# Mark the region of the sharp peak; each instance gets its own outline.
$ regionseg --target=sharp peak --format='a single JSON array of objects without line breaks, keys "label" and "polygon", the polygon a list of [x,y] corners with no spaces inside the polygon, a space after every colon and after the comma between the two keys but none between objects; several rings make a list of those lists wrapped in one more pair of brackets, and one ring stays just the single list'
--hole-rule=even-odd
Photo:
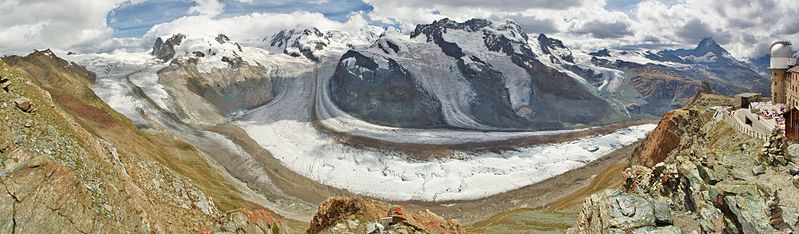
[{"label": "sharp peak", "polygon": [[322,32],[323,31],[318,28],[313,26],[297,26],[292,28],[288,28],[281,30],[277,31],[278,33],[281,32],[291,32],[298,33],[312,31]]},{"label": "sharp peak", "polygon": [[543,33],[539,33],[538,38],[539,39],[549,39],[549,35],[548,37],[547,35]]},{"label": "sharp peak", "polygon": [[26,56],[26,57],[45,56],[55,59],[62,59],[56,55],[51,49],[48,48],[43,50],[33,49],[35,50]]},{"label": "sharp peak", "polygon": [[699,43],[698,42],[698,47],[706,46],[719,45],[712,37],[708,37],[701,39]]},{"label": "sharp peak", "polygon": [[729,51],[728,51],[714,40],[712,37],[706,37],[708,38],[704,38],[699,42],[694,50],[696,54],[696,52],[703,52],[703,54],[708,52],[712,52],[718,54],[729,54]]},{"label": "sharp peak", "polygon": [[513,19],[498,20],[494,20],[482,18],[471,18],[467,20],[460,22],[456,20],[444,17],[446,18],[438,19],[440,20],[435,20],[430,24],[420,24],[423,25],[443,25],[452,24],[483,25],[493,25],[498,23],[502,23],[519,26]]},{"label": "sharp peak", "polygon": [[536,38],[540,41],[554,41],[558,42],[563,43],[563,41],[557,38],[549,36],[543,33],[539,33],[538,37]]}]

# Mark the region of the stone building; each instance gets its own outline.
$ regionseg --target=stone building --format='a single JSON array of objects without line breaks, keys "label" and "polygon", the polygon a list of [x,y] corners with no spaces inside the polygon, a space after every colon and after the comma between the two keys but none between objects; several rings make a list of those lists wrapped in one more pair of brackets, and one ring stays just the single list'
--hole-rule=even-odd
[{"label": "stone building", "polygon": [[771,47],[771,55],[770,66],[772,82],[772,102],[779,104],[785,104],[788,109],[789,109],[799,106],[799,66],[796,66],[796,59],[793,55],[793,51],[791,47],[791,43],[786,41],[780,41],[774,43]]}]

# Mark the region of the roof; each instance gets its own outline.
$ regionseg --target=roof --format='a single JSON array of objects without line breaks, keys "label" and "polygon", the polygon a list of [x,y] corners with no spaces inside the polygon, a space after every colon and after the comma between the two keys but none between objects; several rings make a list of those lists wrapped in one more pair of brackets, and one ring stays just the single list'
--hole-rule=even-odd
[{"label": "roof", "polygon": [[798,73],[799,73],[799,66],[794,66],[788,70],[789,72]]},{"label": "roof", "polygon": [[760,96],[763,94],[757,93],[741,93],[734,96],[737,97],[755,97]]}]

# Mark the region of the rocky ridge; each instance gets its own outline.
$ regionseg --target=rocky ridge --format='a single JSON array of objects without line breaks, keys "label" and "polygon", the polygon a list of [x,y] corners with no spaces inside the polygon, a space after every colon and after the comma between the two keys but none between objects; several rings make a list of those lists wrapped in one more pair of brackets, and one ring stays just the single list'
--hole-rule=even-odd
[{"label": "rocky ridge", "polygon": [[[624,188],[594,194],[583,203],[583,208],[572,231],[574,233],[604,233],[627,232],[685,233],[694,231],[704,233],[773,233],[794,232],[799,229],[799,186],[792,184],[797,165],[789,154],[780,153],[789,145],[783,144],[780,137],[775,136],[766,144],[743,134],[725,121],[712,118],[715,112],[707,106],[694,105],[667,114],[659,126],[645,141],[633,156],[632,165],[624,171]],[[653,149],[662,143],[663,149]],[[709,103],[700,100],[696,103]],[[767,148],[761,151],[761,145]],[[707,99],[708,95],[699,99]]]},{"label": "rocky ridge", "polygon": [[[38,51],[26,57],[7,57],[0,61],[0,76],[6,89],[0,92],[0,119],[4,120],[0,127],[0,180],[5,191],[0,198],[2,233],[48,233],[58,231],[75,233],[112,232],[172,232],[235,231],[239,228],[280,231],[282,227],[278,217],[245,201],[237,201],[241,209],[224,211],[219,208],[220,201],[231,201],[226,198],[208,196],[208,189],[159,161],[156,153],[142,154],[145,149],[168,149],[159,153],[175,157],[167,145],[138,145],[143,144],[155,144],[151,137],[137,131],[129,121],[111,109],[90,92],[88,86],[92,80],[78,66],[59,59],[47,51]],[[124,137],[127,141],[119,141],[123,132],[131,134]],[[100,123],[106,128],[96,128]]]},{"label": "rocky ridge", "polygon": [[341,197],[332,197],[321,203],[319,209],[312,220],[307,233],[427,233],[462,233],[460,226],[456,221],[444,219],[429,211],[421,211],[414,213],[406,211],[404,207],[363,198]]}]

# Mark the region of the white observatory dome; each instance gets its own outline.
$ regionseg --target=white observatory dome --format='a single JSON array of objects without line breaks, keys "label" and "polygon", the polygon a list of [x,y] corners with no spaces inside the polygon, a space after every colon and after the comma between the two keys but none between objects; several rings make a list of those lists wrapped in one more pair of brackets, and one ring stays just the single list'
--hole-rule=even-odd
[{"label": "white observatory dome", "polygon": [[796,64],[796,60],[793,56],[793,52],[791,47],[791,43],[786,41],[779,41],[772,44],[770,53],[771,59],[771,69],[787,69],[794,66]]}]

